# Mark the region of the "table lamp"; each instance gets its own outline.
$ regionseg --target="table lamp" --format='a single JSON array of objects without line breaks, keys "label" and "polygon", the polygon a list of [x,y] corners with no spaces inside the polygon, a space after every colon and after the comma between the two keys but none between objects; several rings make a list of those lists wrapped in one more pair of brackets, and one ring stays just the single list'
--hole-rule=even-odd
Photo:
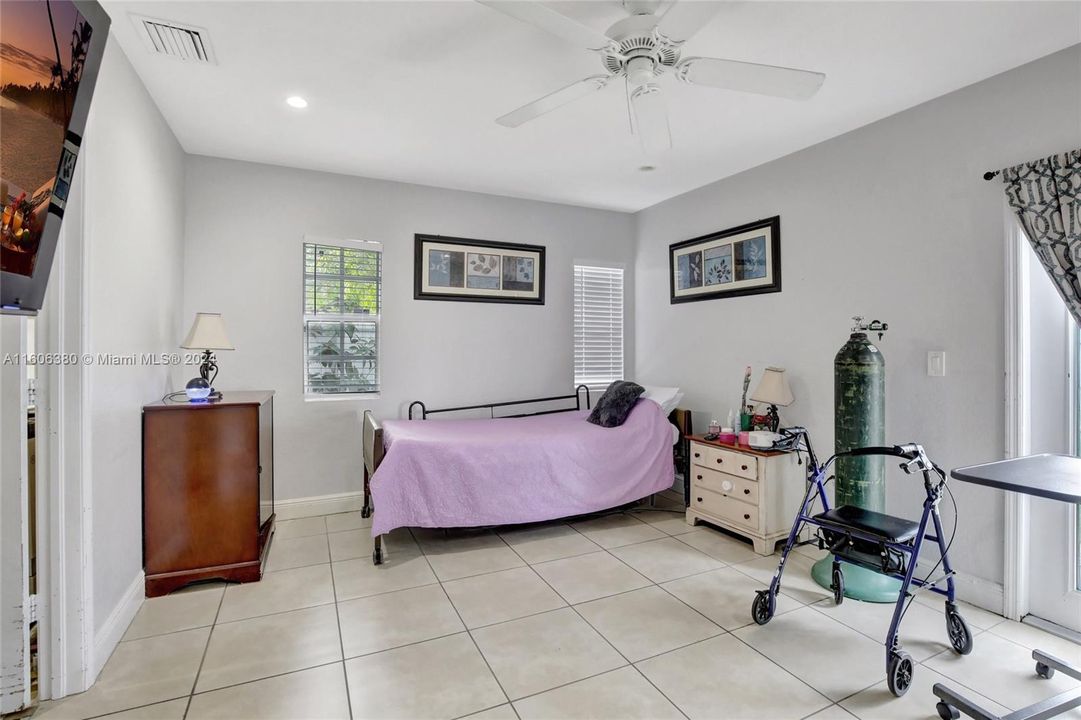
[{"label": "table lamp", "polygon": [[793,403],[794,399],[786,378],[784,368],[772,367],[767,367],[758,385],[750,397],[751,401],[766,403],[770,405],[768,414],[771,432],[777,432],[779,425],[778,406],[787,406]]},{"label": "table lamp", "polygon": [[220,313],[197,313],[192,326],[186,338],[180,346],[185,349],[203,350],[202,361],[200,367],[200,377],[189,382],[186,388],[187,396],[194,401],[205,400],[214,393],[213,384],[218,372],[214,350],[235,350],[226,334],[224,324]]}]

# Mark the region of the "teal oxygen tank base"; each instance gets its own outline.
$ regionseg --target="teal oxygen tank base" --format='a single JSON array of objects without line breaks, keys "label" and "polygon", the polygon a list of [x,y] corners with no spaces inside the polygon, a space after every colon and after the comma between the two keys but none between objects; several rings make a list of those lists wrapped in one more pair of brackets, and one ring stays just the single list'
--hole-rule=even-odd
[{"label": "teal oxygen tank base", "polygon": [[[845,597],[867,602],[882,603],[895,603],[899,595],[901,584],[899,580],[865,568],[842,561],[841,567],[844,579]],[[824,588],[831,589],[833,555],[829,555],[814,563],[811,574],[815,582]]]}]

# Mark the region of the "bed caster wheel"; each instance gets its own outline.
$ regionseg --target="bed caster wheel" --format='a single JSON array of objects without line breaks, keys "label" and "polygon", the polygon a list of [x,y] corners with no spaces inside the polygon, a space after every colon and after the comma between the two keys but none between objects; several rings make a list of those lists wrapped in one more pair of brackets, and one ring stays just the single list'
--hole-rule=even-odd
[{"label": "bed caster wheel", "polygon": [[381,565],[383,562],[383,554],[381,548],[376,548],[373,552],[372,556],[374,565]]},{"label": "bed caster wheel", "polygon": [[840,605],[844,599],[844,579],[843,572],[835,562],[832,572],[832,580],[831,587],[833,594],[835,605]]},{"label": "bed caster wheel", "polygon": [[890,692],[897,697],[903,696],[911,687],[914,670],[914,664],[911,656],[902,651],[891,653],[887,669],[887,682]]},{"label": "bed caster wheel", "polygon": [[1036,662],[1036,672],[1039,677],[1046,679],[1051,679],[1055,673],[1055,669],[1041,662]]},{"label": "bed caster wheel", "polygon": [[936,706],[937,713],[942,720],[959,720],[960,714],[958,710],[949,704],[939,701]]},{"label": "bed caster wheel", "polygon": [[752,619],[759,625],[766,625],[772,618],[775,611],[775,598],[770,595],[769,591],[758,591],[752,605]]},{"label": "bed caster wheel", "polygon": [[957,654],[966,655],[972,651],[973,645],[973,638],[967,623],[951,602],[946,609],[946,617],[947,631],[951,645]]},{"label": "bed caster wheel", "polygon": [[366,505],[361,508],[361,517],[366,519],[371,517],[372,513],[371,506]]}]

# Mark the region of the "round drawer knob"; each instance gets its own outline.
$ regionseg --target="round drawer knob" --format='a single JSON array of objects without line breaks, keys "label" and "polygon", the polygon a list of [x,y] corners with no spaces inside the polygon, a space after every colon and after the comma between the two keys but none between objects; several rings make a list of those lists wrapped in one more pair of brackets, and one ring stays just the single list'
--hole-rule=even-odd
[{"label": "round drawer knob", "polygon": [[748,470],[748,466],[745,464],[741,466],[741,468],[743,471],[747,471]]},{"label": "round drawer knob", "polygon": [[703,478],[703,476],[701,475],[697,475],[697,479],[702,480]]},{"label": "round drawer knob", "polygon": [[747,495],[751,494],[750,493],[750,490],[745,488],[744,490],[744,494]]},{"label": "round drawer knob", "polygon": [[698,497],[696,501],[700,503],[703,502],[703,498],[702,497]]},{"label": "round drawer knob", "polygon": [[698,458],[701,457],[700,453],[696,453],[698,452],[694,453],[694,457]]},{"label": "round drawer knob", "polygon": [[718,458],[716,462],[719,464],[723,463],[723,459],[719,458]]},{"label": "round drawer knob", "polygon": [[748,514],[744,514],[744,516],[743,516],[745,520],[749,520],[750,519],[750,515]]},{"label": "round drawer knob", "polygon": [[731,481],[726,480],[722,482],[722,488],[726,491],[730,491],[733,487],[733,483],[732,485]]}]

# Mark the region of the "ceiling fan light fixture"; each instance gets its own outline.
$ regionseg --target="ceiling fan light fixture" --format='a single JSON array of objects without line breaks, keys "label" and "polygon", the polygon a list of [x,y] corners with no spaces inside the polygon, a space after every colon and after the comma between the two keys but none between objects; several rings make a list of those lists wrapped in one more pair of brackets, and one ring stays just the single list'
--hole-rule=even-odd
[{"label": "ceiling fan light fixture", "polygon": [[626,75],[628,80],[632,86],[637,87],[644,85],[653,81],[656,76],[654,61],[648,57],[636,57],[627,61],[626,66]]}]

